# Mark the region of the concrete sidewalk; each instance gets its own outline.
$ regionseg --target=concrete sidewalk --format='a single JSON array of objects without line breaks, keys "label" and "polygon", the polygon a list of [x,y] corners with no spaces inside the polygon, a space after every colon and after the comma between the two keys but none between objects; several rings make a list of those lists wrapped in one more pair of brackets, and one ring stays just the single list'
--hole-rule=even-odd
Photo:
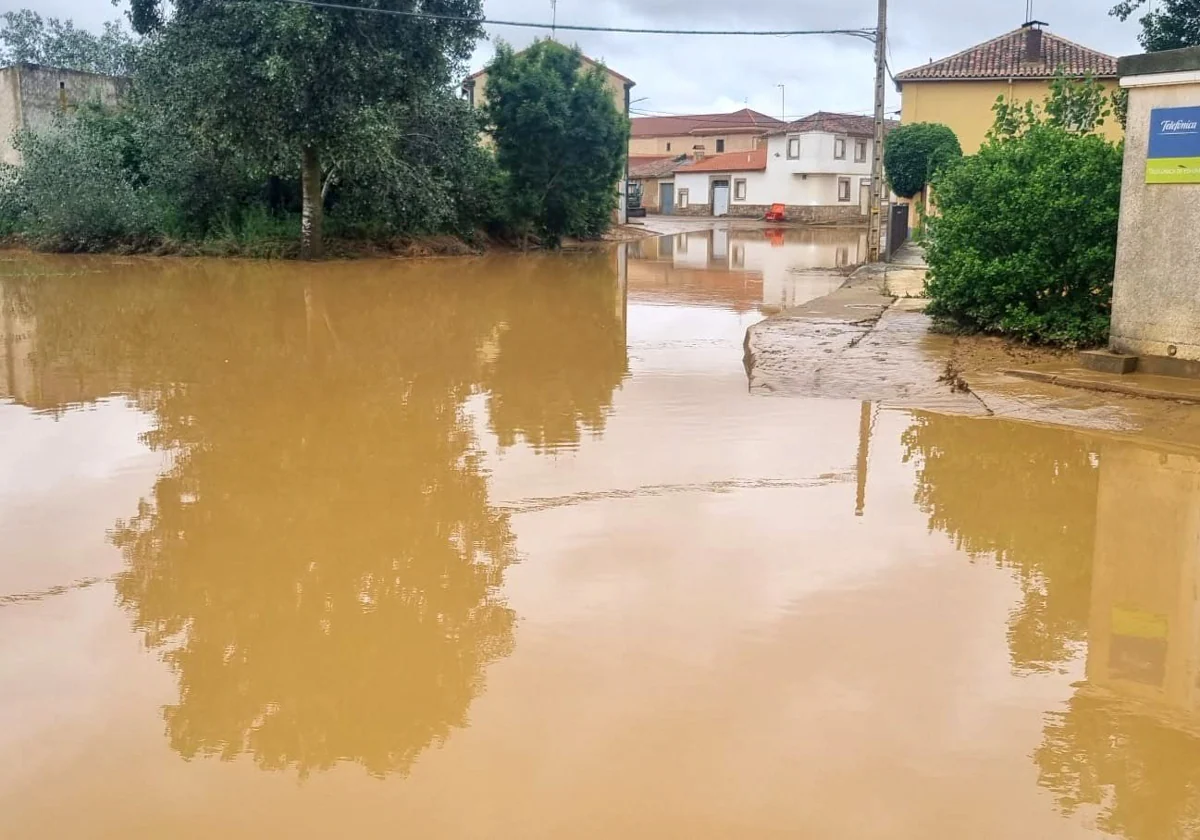
[{"label": "concrete sidewalk", "polygon": [[[925,301],[896,295],[912,287],[914,272],[925,278],[919,261],[863,266],[835,292],[755,324],[745,334],[745,364],[752,393],[876,401],[888,407],[1010,418],[1110,431],[1144,431],[1162,439],[1196,439],[1200,434],[1200,405],[1184,404],[1184,397],[1138,394],[1130,386],[1166,392],[1165,377],[1114,376],[1081,370],[1074,353],[1022,346],[998,338],[949,336],[932,332],[930,319],[920,311]],[[1186,389],[1200,402],[1200,383],[1186,381]],[[1072,380],[1087,380],[1089,388]]]}]

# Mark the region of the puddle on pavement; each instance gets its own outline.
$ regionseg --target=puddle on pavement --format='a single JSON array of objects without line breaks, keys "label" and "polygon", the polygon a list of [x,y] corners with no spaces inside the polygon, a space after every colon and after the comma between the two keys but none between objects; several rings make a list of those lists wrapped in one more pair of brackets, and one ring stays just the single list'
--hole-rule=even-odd
[{"label": "puddle on pavement", "polygon": [[392,836],[400,824],[413,837],[844,837],[848,838],[1191,837],[1200,830],[1200,449],[1029,424],[881,409],[869,403],[750,396],[739,353],[744,329],[762,316],[773,244],[684,234],[706,261],[684,265],[677,238],[605,254],[442,261],[300,264],[7,257],[0,269],[0,833],[4,837]]}]

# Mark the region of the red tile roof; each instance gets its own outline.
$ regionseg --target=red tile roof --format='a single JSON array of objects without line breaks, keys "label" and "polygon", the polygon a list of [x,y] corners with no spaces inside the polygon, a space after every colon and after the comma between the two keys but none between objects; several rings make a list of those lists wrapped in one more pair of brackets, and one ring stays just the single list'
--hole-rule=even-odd
[{"label": "red tile roof", "polygon": [[767,152],[765,147],[748,152],[733,152],[715,155],[685,166],[680,167],[676,171],[681,173],[702,172],[718,172],[751,171],[766,170]]},{"label": "red tile roof", "polygon": [[1117,61],[1115,57],[1085,47],[1042,30],[1040,57],[1034,60],[1026,60],[1026,39],[1029,27],[1022,27],[946,58],[902,72],[896,76],[897,84],[912,81],[937,80],[980,80],[1022,78],[1051,78],[1061,67],[1069,76],[1090,73],[1098,77],[1117,77]]},{"label": "red tile roof", "polygon": [[784,124],[778,120],[748,108],[730,113],[640,117],[631,118],[631,136],[635,138],[692,135],[705,135],[735,133],[764,133]]},{"label": "red tile roof", "polygon": [[[823,112],[817,112],[784,125],[772,132],[772,134],[818,132],[870,137],[874,135],[874,118],[869,116]],[[885,133],[899,126],[899,122],[894,120],[885,120]]]}]

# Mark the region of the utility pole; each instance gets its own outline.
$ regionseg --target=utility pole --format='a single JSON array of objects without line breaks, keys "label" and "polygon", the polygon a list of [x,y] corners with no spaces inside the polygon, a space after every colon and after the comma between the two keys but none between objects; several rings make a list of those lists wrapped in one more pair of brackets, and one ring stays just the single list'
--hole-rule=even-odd
[{"label": "utility pole", "polygon": [[786,92],[785,85],[781,83],[776,85],[781,91],[781,121],[787,123],[786,114]]},{"label": "utility pole", "polygon": [[882,217],[884,200],[883,169],[883,154],[885,109],[887,0],[878,0],[878,21],[875,36],[875,57],[876,67],[874,113],[874,137],[871,182],[871,202],[868,241],[868,259],[875,262],[886,259],[886,245],[883,241],[883,221]]}]

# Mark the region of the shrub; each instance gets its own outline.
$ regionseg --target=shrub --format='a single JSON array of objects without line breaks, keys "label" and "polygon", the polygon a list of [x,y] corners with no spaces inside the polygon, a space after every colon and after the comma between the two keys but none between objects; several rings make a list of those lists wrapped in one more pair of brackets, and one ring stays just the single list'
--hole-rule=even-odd
[{"label": "shrub", "polygon": [[566,236],[585,238],[599,237],[608,227],[617,204],[617,184],[624,167],[629,123],[614,103],[600,67],[583,70],[581,52],[544,39],[518,54],[500,43],[495,61],[489,66],[486,112],[501,168],[505,171],[508,191],[506,215],[522,234],[533,233],[555,246]]},{"label": "shrub", "polygon": [[909,198],[921,193],[939,169],[962,156],[961,146],[954,132],[946,125],[934,123],[916,123],[901,126],[888,133],[884,153],[884,163],[889,184],[893,192],[902,197]]},{"label": "shrub", "polygon": [[980,151],[935,178],[940,216],[931,219],[927,259],[931,269],[926,291],[932,300],[927,312],[942,324],[965,330],[1013,335],[1027,341],[1072,346],[1098,344],[1106,339],[1109,325],[1122,166],[1122,149],[1098,136],[1078,133],[1051,122],[1037,120],[1030,108],[1021,124],[994,135]]},{"label": "shrub", "polygon": [[146,190],[139,189],[123,161],[124,148],[94,122],[59,120],[53,127],[36,133],[25,131],[16,134],[15,144],[23,159],[19,167],[5,167],[0,184],[0,204],[5,214],[5,227],[30,239],[33,245],[67,251],[94,251],[126,243],[144,243],[155,238],[161,227],[161,209]]}]

